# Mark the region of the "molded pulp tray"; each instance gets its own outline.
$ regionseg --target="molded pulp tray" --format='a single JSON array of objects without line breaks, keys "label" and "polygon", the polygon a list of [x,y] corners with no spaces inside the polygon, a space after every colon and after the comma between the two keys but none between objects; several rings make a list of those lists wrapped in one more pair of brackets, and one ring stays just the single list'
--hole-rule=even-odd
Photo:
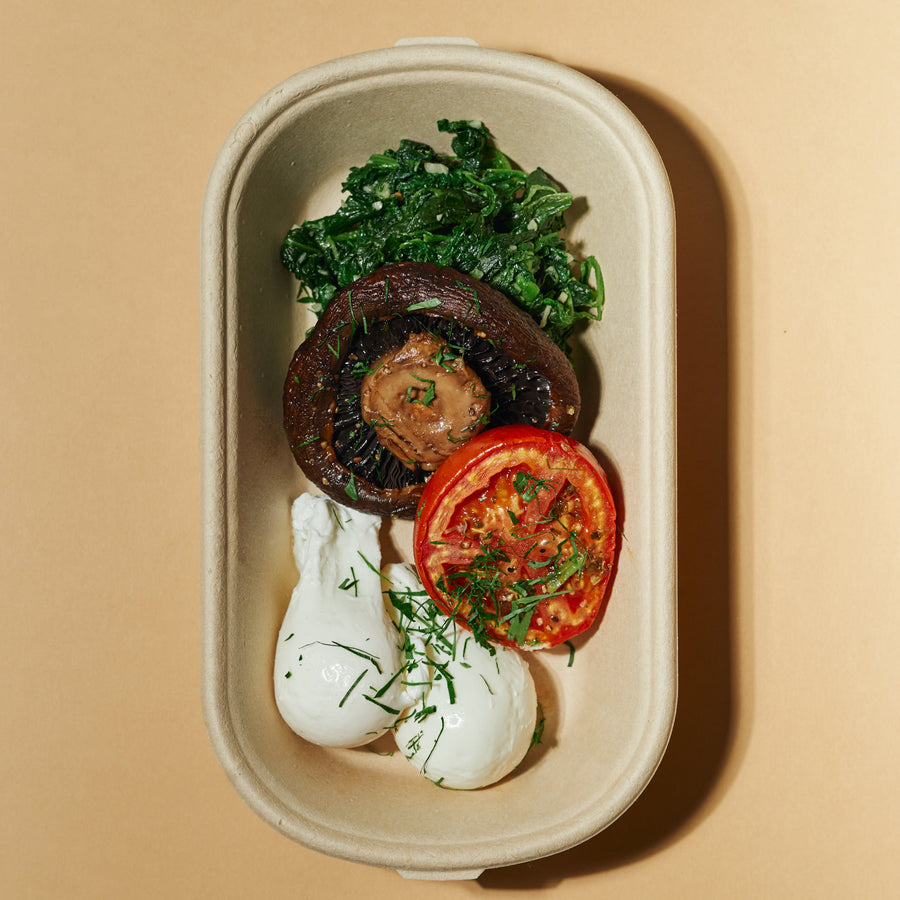
[{"label": "molded pulp tray", "polygon": [[[472,878],[486,868],[520,863],[563,851],[597,834],[628,808],[649,781],[664,752],[676,709],[674,218],[669,184],[656,150],[631,113],[598,83],[563,66],[525,55],[482,48],[470,42],[438,39],[408,42],[319,65],[290,78],[258,101],[233,129],[213,166],[204,203],[202,228],[204,491],[203,695],[206,723],[219,761],[238,792],[261,817],[293,840],[328,855],[396,870],[413,878]],[[348,169],[409,137],[449,152],[448,136],[437,132],[441,118],[484,120],[502,150],[526,171],[540,165],[576,195],[568,235],[577,251],[597,255],[606,281],[605,317],[579,335],[574,360],[583,390],[583,412],[575,436],[590,446],[609,470],[623,534],[603,620],[568,648],[528,654],[546,721],[543,739],[513,775],[489,788],[471,792],[441,789],[419,775],[401,755],[312,747],[289,731],[274,707],[272,676],[276,634],[297,577],[291,554],[289,504],[306,485],[282,431],[281,390],[289,360],[311,322],[307,308],[295,302],[296,283],[278,260],[281,241],[292,224],[336,210]],[[411,525],[387,520],[385,558],[411,558]]]}]

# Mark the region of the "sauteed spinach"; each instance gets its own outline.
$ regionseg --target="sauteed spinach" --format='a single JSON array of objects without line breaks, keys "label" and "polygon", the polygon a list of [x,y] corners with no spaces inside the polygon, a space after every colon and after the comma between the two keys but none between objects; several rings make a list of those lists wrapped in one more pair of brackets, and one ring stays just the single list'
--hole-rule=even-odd
[{"label": "sauteed spinach", "polygon": [[575,199],[541,168],[526,173],[516,167],[495,145],[487,127],[479,121],[440,121],[437,130],[452,134],[452,155],[441,154],[422,142],[405,139],[395,148],[373,155],[362,167],[352,167],[342,187],[346,195],[336,213],[292,227],[282,243],[281,260],[300,282],[298,301],[310,303],[318,316],[335,294],[353,281],[389,262],[414,261],[449,266],[484,281],[526,309],[558,345],[568,351],[567,341],[577,320],[601,318],[604,298],[602,274],[597,260],[592,255],[577,263],[565,246],[563,215]]}]

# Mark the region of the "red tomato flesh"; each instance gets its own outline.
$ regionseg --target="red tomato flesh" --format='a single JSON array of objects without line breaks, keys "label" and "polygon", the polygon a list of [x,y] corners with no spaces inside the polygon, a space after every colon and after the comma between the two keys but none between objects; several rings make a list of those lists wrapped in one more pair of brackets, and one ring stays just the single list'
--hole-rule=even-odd
[{"label": "red tomato flesh", "polygon": [[582,444],[562,434],[528,426],[510,425],[489,430],[467,441],[441,464],[424,488],[414,527],[415,562],[423,585],[440,609],[470,628],[477,639],[525,649],[552,648],[589,628],[601,610],[614,559],[616,512],[605,473],[595,457]]}]

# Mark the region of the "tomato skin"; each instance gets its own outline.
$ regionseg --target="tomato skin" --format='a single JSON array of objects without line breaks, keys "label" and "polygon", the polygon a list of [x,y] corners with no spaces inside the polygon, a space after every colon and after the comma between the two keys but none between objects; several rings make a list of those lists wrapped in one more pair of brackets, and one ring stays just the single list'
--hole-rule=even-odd
[{"label": "tomato skin", "polygon": [[[614,560],[616,513],[606,474],[589,449],[566,435],[529,426],[511,424],[486,431],[464,443],[441,464],[424,488],[414,524],[415,561],[423,585],[440,609],[492,642],[529,650],[556,646],[588,629],[601,610]],[[527,597],[530,612],[515,612],[521,597]]]}]

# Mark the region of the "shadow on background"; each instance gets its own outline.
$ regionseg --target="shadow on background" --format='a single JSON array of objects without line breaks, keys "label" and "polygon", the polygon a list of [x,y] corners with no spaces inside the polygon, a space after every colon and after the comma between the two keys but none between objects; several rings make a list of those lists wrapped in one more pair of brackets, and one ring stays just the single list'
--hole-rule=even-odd
[{"label": "shadow on background", "polygon": [[[647,856],[673,842],[698,822],[720,779],[732,746],[737,718],[734,673],[731,549],[729,394],[729,311],[733,303],[730,267],[732,227],[728,201],[710,155],[684,121],[639,87],[597,72],[585,72],[621,99],[643,124],[660,153],[672,186],[676,213],[678,482],[679,701],[670,745],[655,776],[633,806],[599,835],[565,853],[522,865],[487,871],[477,881],[481,888],[518,889],[547,887],[568,878],[614,868]],[[585,778],[590,778],[590,761],[585,759]]]}]

